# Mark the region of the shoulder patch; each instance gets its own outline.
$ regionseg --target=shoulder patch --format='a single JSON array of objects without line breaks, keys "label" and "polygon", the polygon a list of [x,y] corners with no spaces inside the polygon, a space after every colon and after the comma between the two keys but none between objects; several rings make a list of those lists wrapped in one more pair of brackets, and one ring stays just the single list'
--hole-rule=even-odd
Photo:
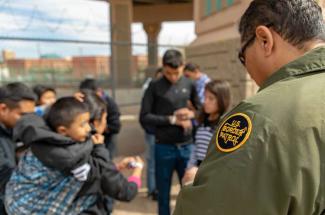
[{"label": "shoulder patch", "polygon": [[237,113],[228,117],[220,126],[216,136],[216,143],[217,149],[223,152],[231,152],[236,150],[242,146],[246,142],[249,137],[251,133],[252,127],[252,123],[250,117],[243,113]]}]

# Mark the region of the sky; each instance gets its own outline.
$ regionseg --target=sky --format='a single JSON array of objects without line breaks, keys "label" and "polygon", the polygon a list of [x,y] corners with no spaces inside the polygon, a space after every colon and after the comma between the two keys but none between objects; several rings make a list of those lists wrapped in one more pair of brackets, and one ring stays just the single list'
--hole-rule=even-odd
[{"label": "sky", "polygon": [[[108,41],[110,36],[109,33],[109,16],[107,3],[98,1],[85,0],[0,0],[0,37],[18,37],[39,38],[62,39],[80,40],[101,41]],[[58,43],[30,42],[11,41],[3,40],[0,43],[0,50],[8,49],[16,52],[17,57],[37,57],[44,54],[58,54],[64,57],[75,55],[107,55],[110,47],[103,45],[62,44]],[[194,22],[171,22],[167,23],[163,23],[158,42],[165,45],[186,45],[195,39],[194,26]],[[147,38],[141,23],[134,23],[131,28],[132,34],[132,43],[146,43]],[[132,49],[133,54],[146,54],[146,46],[137,46]]]}]

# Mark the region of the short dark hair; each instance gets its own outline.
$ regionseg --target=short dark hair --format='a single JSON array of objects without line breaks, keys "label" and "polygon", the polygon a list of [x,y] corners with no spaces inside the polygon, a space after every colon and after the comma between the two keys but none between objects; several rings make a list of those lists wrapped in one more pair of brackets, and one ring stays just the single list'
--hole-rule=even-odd
[{"label": "short dark hair", "polygon": [[54,93],[55,95],[56,93],[56,92],[54,88],[49,86],[41,85],[35,85],[33,88],[34,93],[35,93],[38,98],[39,101],[40,99],[44,93],[50,91]]},{"label": "short dark hair", "polygon": [[171,50],[167,50],[164,55],[162,60],[163,62],[163,66],[168,66],[172,68],[176,69],[183,65],[183,57],[180,51],[173,49],[169,49]]},{"label": "short dark hair", "polygon": [[36,97],[34,93],[31,88],[30,88],[26,85],[20,82],[15,82],[6,85],[0,88],[0,103],[2,103],[6,104],[9,108],[13,109],[18,107],[18,103],[23,100],[28,100],[35,101]]},{"label": "short dark hair", "polygon": [[194,72],[195,71],[199,69],[200,69],[199,65],[198,65],[194,63],[187,63],[184,68],[184,71]]},{"label": "short dark hair", "polygon": [[285,40],[294,46],[299,48],[303,48],[304,43],[313,39],[319,39],[325,41],[325,27],[321,9],[315,0],[253,0],[248,8],[245,12],[240,21],[239,27],[239,31],[241,35],[241,41],[245,42],[255,34],[255,29],[260,25],[269,26]]},{"label": "short dark hair", "polygon": [[89,112],[87,105],[73,97],[64,97],[59,99],[50,107],[49,111],[45,114],[45,119],[48,125],[52,130],[56,131],[59,126],[63,126],[68,127],[71,125],[77,116],[84,113]]},{"label": "short dark hair", "polygon": [[86,78],[88,79],[85,79],[80,83],[79,88],[81,90],[89,90],[96,91],[100,88],[99,84],[97,80],[90,78]]},{"label": "short dark hair", "polygon": [[96,120],[100,120],[103,115],[103,114],[107,112],[107,106],[104,100],[100,97],[93,91],[89,90],[82,90],[81,92],[84,96],[84,102],[88,107],[88,108],[90,115],[90,122],[93,123],[95,119]]}]

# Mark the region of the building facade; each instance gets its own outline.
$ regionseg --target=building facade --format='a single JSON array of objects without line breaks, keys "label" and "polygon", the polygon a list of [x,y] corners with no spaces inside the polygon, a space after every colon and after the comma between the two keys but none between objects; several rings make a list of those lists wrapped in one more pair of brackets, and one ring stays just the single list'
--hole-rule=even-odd
[{"label": "building facade", "polygon": [[240,47],[240,36],[238,32],[238,24],[241,16],[250,3],[250,0],[194,0],[194,13],[195,29],[197,36],[196,40],[192,42],[186,50],[186,54],[187,60],[199,64],[201,67],[203,72],[207,73],[212,78],[226,80],[230,82],[232,89],[233,105],[237,104],[242,100],[256,93],[258,88],[254,82],[249,76],[237,58]]}]

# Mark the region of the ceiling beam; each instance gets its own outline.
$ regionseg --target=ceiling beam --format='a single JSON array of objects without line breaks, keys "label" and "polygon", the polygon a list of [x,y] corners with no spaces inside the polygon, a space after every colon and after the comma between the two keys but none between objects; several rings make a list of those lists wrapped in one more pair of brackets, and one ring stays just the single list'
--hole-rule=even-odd
[{"label": "ceiling beam", "polygon": [[174,4],[170,4],[148,5],[134,5],[133,8],[133,22],[152,23],[170,21],[192,21],[193,19],[193,3],[176,3]]}]

